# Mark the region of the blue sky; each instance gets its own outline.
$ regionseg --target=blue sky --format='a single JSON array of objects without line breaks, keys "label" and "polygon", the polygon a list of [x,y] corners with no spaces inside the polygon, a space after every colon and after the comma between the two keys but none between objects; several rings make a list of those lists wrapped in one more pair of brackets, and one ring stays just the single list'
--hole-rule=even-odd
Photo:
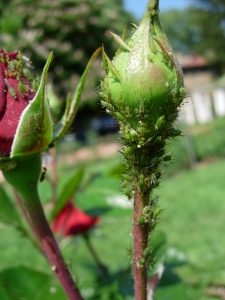
[{"label": "blue sky", "polygon": [[[124,0],[125,8],[134,13],[137,17],[141,17],[143,14],[146,6],[148,2],[148,0]],[[181,9],[187,6],[192,3],[193,3],[193,0],[161,0],[160,3],[160,9],[163,10],[174,8]]]}]

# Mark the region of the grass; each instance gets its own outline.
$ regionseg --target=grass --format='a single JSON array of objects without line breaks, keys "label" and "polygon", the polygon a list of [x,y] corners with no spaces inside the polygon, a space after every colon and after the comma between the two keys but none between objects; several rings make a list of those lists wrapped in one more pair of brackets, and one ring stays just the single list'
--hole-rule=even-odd
[{"label": "grass", "polygon": [[[204,291],[209,285],[224,285],[225,279],[225,270],[224,253],[225,237],[223,233],[225,206],[224,195],[225,161],[221,160],[212,164],[206,165],[190,170],[186,170],[171,178],[165,180],[158,191],[160,198],[160,205],[163,210],[158,230],[165,232],[167,239],[167,251],[165,258],[167,267],[165,275],[176,274],[177,280],[171,285],[166,284],[161,286],[158,294],[165,292],[159,299],[167,299],[176,283],[180,283],[176,292],[182,289],[182,299],[196,299],[203,300],[214,299],[206,295]],[[96,247],[104,262],[109,265],[111,272],[119,272],[120,268],[124,268],[130,264],[129,250],[132,244],[130,235],[131,229],[131,210],[107,203],[107,197],[120,194],[119,182],[118,178],[105,175],[96,179],[82,194],[76,198],[76,203],[82,208],[90,212],[102,214],[102,221],[93,238]],[[74,265],[78,265],[84,255],[86,263],[85,246],[81,244]],[[107,161],[102,164],[106,170]],[[111,159],[108,165],[112,165]],[[101,164],[97,167],[102,169]]]},{"label": "grass", "polygon": [[[161,201],[161,205],[164,209],[161,222],[159,227],[166,232],[168,240],[168,249],[176,249],[175,253],[182,253],[183,264],[175,269],[188,286],[188,299],[211,299],[204,295],[202,289],[209,285],[224,285],[225,279],[225,271],[224,252],[225,238],[223,233],[225,205],[224,198],[225,190],[224,186],[225,170],[225,161],[221,161],[190,171],[185,171],[163,183],[159,191]],[[166,258],[170,261],[170,255]]]},{"label": "grass", "polygon": [[[160,205],[163,209],[158,230],[164,232],[167,238],[167,250],[164,257],[166,269],[156,296],[155,300],[190,300],[194,299],[203,300],[217,299],[207,295],[204,290],[211,285],[224,285],[225,277],[224,245],[225,245],[224,225],[225,203],[224,199],[225,191],[224,183],[225,173],[225,161],[221,160],[210,164],[206,164],[191,170],[185,170],[176,175],[163,181],[157,192],[160,199]],[[100,175],[81,193],[76,196],[75,201],[77,205],[89,213],[101,215],[101,222],[92,233],[91,239],[102,261],[108,266],[111,275],[108,281],[100,279],[96,265],[86,246],[82,237],[76,237],[72,239],[65,239],[60,242],[61,247],[86,299],[118,300],[123,299],[132,300],[132,278],[130,274],[132,240],[130,234],[132,209],[128,207],[122,207],[112,202],[115,197],[121,195],[119,177],[111,176],[109,170],[118,163],[118,158],[97,163],[97,170]],[[11,226],[0,226],[0,246],[1,250],[0,263],[0,271],[17,266],[25,266],[45,273],[50,276],[50,272],[45,261],[40,254],[24,236]],[[42,195],[49,195],[49,184],[42,183]],[[71,174],[71,168],[63,171],[64,179]],[[92,163],[88,167],[91,171],[95,170],[96,163]]]}]

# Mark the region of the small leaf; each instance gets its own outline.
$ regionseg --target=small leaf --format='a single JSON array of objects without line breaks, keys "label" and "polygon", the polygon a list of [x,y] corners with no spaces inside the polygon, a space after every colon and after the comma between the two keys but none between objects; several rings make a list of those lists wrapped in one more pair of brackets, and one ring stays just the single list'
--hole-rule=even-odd
[{"label": "small leaf", "polygon": [[3,270],[0,274],[0,300],[44,300],[46,299],[51,300],[66,300],[67,298],[61,287],[60,288],[58,284],[52,277],[45,273],[32,269],[25,267],[21,266]]},{"label": "small leaf", "polygon": [[47,73],[52,59],[52,52],[49,56],[43,71],[41,80],[40,85],[36,94],[33,100],[29,104],[23,112],[17,128],[16,134],[12,146],[11,157],[15,157],[28,155],[37,153],[41,152],[47,148],[50,143],[52,139],[52,121],[49,106],[46,99],[45,94],[45,89]]},{"label": "small leaf", "polygon": [[54,219],[63,208],[70,199],[76,192],[79,188],[82,182],[84,175],[84,170],[82,167],[77,170],[74,173],[66,182],[64,185],[60,194],[58,197],[56,204],[52,212],[51,220],[52,219]]},{"label": "small leaf", "polygon": [[64,123],[69,115],[70,110],[71,106],[72,98],[70,94],[68,94],[66,100],[66,105],[64,114],[63,118],[65,118]]},{"label": "small leaf", "polygon": [[74,120],[77,113],[78,108],[80,101],[81,96],[84,89],[84,88],[88,73],[90,69],[92,64],[99,54],[102,48],[98,48],[93,54],[90,59],[79,81],[77,86],[73,97],[72,100],[69,100],[69,107],[67,104],[66,110],[62,118],[61,123],[62,124],[60,129],[53,141],[53,144],[62,138],[67,132],[70,128]]}]

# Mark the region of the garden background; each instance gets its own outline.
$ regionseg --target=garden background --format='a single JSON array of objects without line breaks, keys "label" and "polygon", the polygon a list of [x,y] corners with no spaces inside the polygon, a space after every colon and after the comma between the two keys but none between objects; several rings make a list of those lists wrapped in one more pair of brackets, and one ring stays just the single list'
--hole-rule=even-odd
[{"label": "garden background", "polygon": [[[163,26],[177,54],[184,71],[187,94],[187,100],[182,108],[178,125],[183,131],[183,135],[167,145],[173,156],[172,162],[164,165],[164,179],[157,191],[161,210],[161,217],[155,233],[154,246],[156,257],[155,272],[163,270],[162,277],[155,295],[155,300],[184,299],[197,299],[202,300],[225,299],[224,221],[225,205],[225,160],[225,79],[224,74],[225,54],[225,5],[223,0],[198,0],[178,9],[163,10],[161,16]],[[57,147],[57,176],[59,183],[57,187],[57,198],[72,197],[75,205],[90,215],[101,217],[98,224],[88,232],[91,244],[102,264],[108,268],[108,275],[104,276],[83,234],[65,238],[58,236],[60,247],[85,299],[116,300],[133,298],[131,268],[132,250],[131,227],[132,203],[123,196],[120,184],[120,176],[122,172],[119,150],[118,124],[104,112],[99,102],[98,89],[100,78],[104,75],[99,58],[92,68],[78,114],[72,130]],[[72,93],[89,58],[96,48],[103,44],[110,57],[117,48],[109,33],[109,29],[119,34],[132,23],[138,23],[138,17],[125,9],[122,1],[118,0],[70,0],[43,0],[36,2],[29,0],[2,0],[0,4],[0,37],[1,47],[9,51],[19,49],[31,59],[34,70],[40,73],[50,51],[54,50],[54,59],[49,75],[48,97],[56,118],[63,108],[67,95]],[[31,239],[25,223],[19,215],[16,205],[15,196],[9,186],[1,179],[0,198],[0,300],[64,300],[66,296],[52,274],[45,259],[36,245]],[[47,216],[50,216],[52,186],[48,178],[56,176],[52,157],[45,153],[43,160],[48,170],[46,179],[40,184],[40,191]]]}]

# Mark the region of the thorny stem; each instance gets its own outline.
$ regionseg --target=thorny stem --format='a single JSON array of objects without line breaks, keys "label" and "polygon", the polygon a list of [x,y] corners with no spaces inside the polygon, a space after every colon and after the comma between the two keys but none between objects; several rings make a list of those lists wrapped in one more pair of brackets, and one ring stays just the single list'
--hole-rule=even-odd
[{"label": "thorny stem", "polygon": [[145,251],[148,245],[148,235],[149,233],[148,224],[139,224],[139,220],[142,215],[143,210],[144,206],[144,202],[139,188],[137,187],[136,192],[135,190],[134,204],[133,227],[134,250],[133,265],[134,287],[135,296],[135,300],[147,300],[147,265],[145,257]]},{"label": "thorny stem", "polygon": [[33,228],[45,254],[47,257],[51,265],[51,267],[61,283],[67,295],[70,300],[81,300],[83,299],[75,283],[72,278],[71,274],[70,274],[62,256],[59,249],[53,234],[46,219],[42,206],[41,206],[38,194],[33,190],[32,196],[24,201],[29,217],[32,223],[32,228]]},{"label": "thorny stem", "polygon": [[14,169],[2,171],[6,180],[16,189],[20,196],[24,207],[26,211],[25,215],[28,219],[35,234],[52,268],[64,289],[67,295],[69,300],[83,300],[83,299],[65,263],[53,234],[50,228],[44,213],[40,200],[38,192],[38,182],[40,178],[41,168],[41,158],[39,154],[35,155],[32,155],[25,157],[18,158],[16,167]]}]

